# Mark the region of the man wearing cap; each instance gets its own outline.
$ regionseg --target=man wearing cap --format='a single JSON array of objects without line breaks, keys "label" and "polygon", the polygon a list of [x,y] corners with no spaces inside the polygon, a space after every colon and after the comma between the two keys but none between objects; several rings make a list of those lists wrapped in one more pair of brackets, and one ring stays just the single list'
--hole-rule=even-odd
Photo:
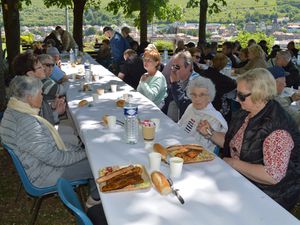
[{"label": "man wearing cap", "polygon": [[300,127],[300,112],[297,110],[295,110],[295,107],[291,105],[292,102],[300,100],[300,91],[296,92],[290,96],[286,97],[282,97],[281,94],[286,86],[286,74],[283,68],[282,67],[274,66],[276,67],[272,67],[268,68],[268,69],[276,80],[277,91],[277,95],[275,98],[276,101],[279,102],[282,107],[291,115],[298,125],[299,129]]},{"label": "man wearing cap", "polygon": [[123,54],[125,51],[126,50],[130,48],[129,44],[128,43],[124,37],[118,32],[114,31],[111,27],[104,27],[103,29],[103,33],[109,40],[110,38],[110,44],[112,55],[112,63],[113,69],[115,74],[118,74],[119,70],[119,65],[120,65],[123,60],[124,62]]},{"label": "man wearing cap", "polygon": [[55,64],[51,73],[50,78],[56,82],[58,83],[62,83],[66,81],[68,81],[68,77],[66,76],[65,72],[64,72],[60,69],[60,65],[61,61],[60,58],[60,54],[57,48],[53,47],[49,47],[46,52],[47,52],[48,55],[52,56],[53,60],[54,60]]}]

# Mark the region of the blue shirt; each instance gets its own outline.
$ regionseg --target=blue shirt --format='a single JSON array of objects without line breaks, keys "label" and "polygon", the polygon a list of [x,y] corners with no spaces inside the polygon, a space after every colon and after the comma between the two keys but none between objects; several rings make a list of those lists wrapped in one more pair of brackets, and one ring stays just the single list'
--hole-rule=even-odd
[{"label": "blue shirt", "polygon": [[50,76],[51,79],[55,81],[59,81],[64,77],[65,73],[56,65],[55,64],[52,72]]},{"label": "blue shirt", "polygon": [[114,36],[110,39],[110,44],[112,55],[112,59],[114,63],[117,62],[117,63],[123,61],[124,61],[123,54],[125,50],[129,49],[129,45],[127,41],[120,33],[116,32],[115,32]]}]

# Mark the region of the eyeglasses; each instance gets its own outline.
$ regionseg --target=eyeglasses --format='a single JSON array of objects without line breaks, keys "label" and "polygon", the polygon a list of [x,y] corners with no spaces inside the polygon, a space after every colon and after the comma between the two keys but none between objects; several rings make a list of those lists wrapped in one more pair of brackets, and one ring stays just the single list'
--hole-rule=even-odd
[{"label": "eyeglasses", "polygon": [[53,63],[45,63],[42,65],[49,67],[54,67],[55,64]]},{"label": "eyeglasses", "polygon": [[180,70],[181,69],[180,65],[176,64],[175,64],[171,66],[171,69],[174,70]]},{"label": "eyeglasses", "polygon": [[237,96],[240,101],[243,102],[247,99],[246,98],[250,96],[251,94],[252,93],[244,94],[240,92],[237,92]]},{"label": "eyeglasses", "polygon": [[191,98],[197,98],[198,97],[200,98],[210,95],[206,93],[201,93],[197,95],[198,94],[193,93],[190,93]]},{"label": "eyeglasses", "polygon": [[41,66],[37,66],[39,67],[34,68],[35,71],[39,69],[45,69]]},{"label": "eyeglasses", "polygon": [[194,55],[194,56],[196,59],[200,59],[202,57],[198,55]]},{"label": "eyeglasses", "polygon": [[143,61],[146,62],[155,62],[150,58],[143,58]]}]

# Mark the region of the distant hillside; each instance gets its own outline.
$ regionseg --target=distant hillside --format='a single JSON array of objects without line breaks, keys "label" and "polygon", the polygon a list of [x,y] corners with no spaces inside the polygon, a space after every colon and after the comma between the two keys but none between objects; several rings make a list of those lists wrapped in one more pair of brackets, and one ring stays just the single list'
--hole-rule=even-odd
[{"label": "distant hillside", "polygon": [[[208,17],[208,22],[231,23],[241,24],[246,21],[251,21],[258,22],[262,21],[269,25],[273,19],[278,17],[289,16],[292,21],[300,21],[300,0],[260,0],[257,2],[254,0],[227,0],[227,7],[223,7],[221,13],[210,15]],[[21,25],[26,26],[34,26],[63,24],[65,21],[64,17],[65,11],[64,9],[59,9],[55,7],[46,8],[43,3],[43,0],[32,0],[32,5],[28,6],[23,6],[23,9],[20,14],[21,16]],[[110,0],[103,0],[101,10],[99,11],[95,11],[90,9],[85,12],[85,24],[93,24],[104,25],[114,23],[119,26],[124,20],[122,14],[115,16],[103,10],[109,1]],[[188,0],[170,0],[171,3],[178,4],[183,8],[184,14],[182,21],[193,22],[198,22],[199,8],[189,9],[185,9]],[[72,9],[69,11],[70,21],[72,21]],[[129,23],[132,21],[126,21]]]}]

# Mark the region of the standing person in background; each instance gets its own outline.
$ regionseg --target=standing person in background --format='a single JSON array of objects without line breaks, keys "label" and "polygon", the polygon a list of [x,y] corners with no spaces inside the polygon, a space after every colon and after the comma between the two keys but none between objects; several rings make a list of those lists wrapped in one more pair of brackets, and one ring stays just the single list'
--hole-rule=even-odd
[{"label": "standing person in background", "polygon": [[129,34],[131,31],[129,27],[123,27],[121,30],[121,32],[123,36],[127,41],[130,47],[131,49],[132,47],[132,43],[133,45],[134,40]]},{"label": "standing person in background", "polygon": [[[48,46],[49,40],[54,40],[53,41],[53,42],[53,43],[51,47],[55,47],[59,50],[60,53],[63,49],[62,43],[60,42],[58,38],[59,34],[58,31],[54,30],[44,39],[43,43]],[[51,43],[52,41],[50,41]]]},{"label": "standing person in background", "polygon": [[111,57],[112,57],[111,53],[110,42],[108,39],[104,39],[102,42],[102,45],[101,45],[97,54],[97,58],[96,61],[104,67],[109,69],[111,65],[112,61]]},{"label": "standing person in background", "polygon": [[285,71],[287,73],[286,80],[286,86],[289,87],[293,87],[294,89],[298,89],[298,86],[300,86],[300,77],[299,72],[296,66],[292,61],[290,52],[287,50],[285,51],[281,51],[277,52],[276,59],[276,65],[282,67]]},{"label": "standing person in background", "polygon": [[70,51],[72,48],[73,50],[78,46],[73,37],[68,31],[64,30],[59,26],[58,26],[54,29],[59,33],[62,43],[62,51]]},{"label": "standing person in background", "polygon": [[148,50],[150,51],[145,51],[143,59],[144,63],[144,67],[147,71],[141,78],[139,84],[136,90],[152,101],[160,108],[163,106],[164,100],[167,95],[167,85],[166,80],[163,74],[158,70],[160,65],[160,53],[156,50]]},{"label": "standing person in background", "polygon": [[292,57],[296,57],[297,58],[299,50],[300,49],[295,48],[295,44],[294,41],[290,41],[287,46],[287,48],[290,52]]},{"label": "standing person in background", "polygon": [[118,32],[115,31],[110,27],[107,26],[103,28],[103,34],[110,40],[110,44],[112,56],[112,67],[113,73],[117,75],[118,74],[120,69],[119,67],[122,61],[123,62],[124,60],[123,55],[124,51],[128,49],[130,47],[128,43],[124,37]]}]

